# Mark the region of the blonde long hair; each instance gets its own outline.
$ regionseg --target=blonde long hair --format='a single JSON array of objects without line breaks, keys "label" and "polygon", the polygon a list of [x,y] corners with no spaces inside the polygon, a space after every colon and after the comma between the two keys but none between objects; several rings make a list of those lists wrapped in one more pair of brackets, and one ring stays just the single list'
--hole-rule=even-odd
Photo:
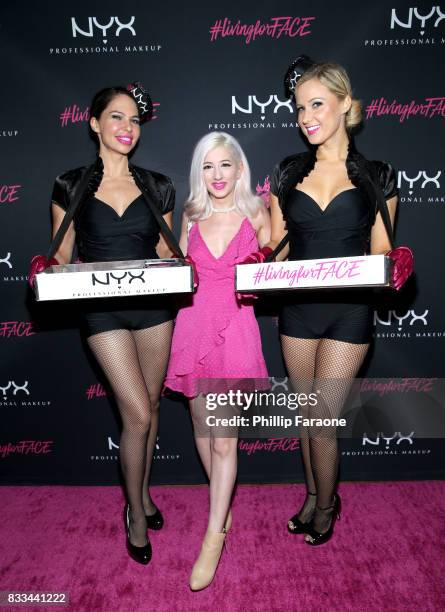
[{"label": "blonde long hair", "polygon": [[259,210],[265,203],[252,192],[250,170],[246,157],[237,140],[229,134],[222,132],[211,132],[200,139],[194,149],[191,165],[190,176],[190,193],[184,206],[187,217],[193,222],[207,218],[211,213],[211,200],[203,179],[203,171],[204,159],[209,151],[221,146],[228,148],[231,152],[236,164],[242,163],[243,171],[235,186],[233,202],[236,210],[240,215],[248,217],[255,217]]}]

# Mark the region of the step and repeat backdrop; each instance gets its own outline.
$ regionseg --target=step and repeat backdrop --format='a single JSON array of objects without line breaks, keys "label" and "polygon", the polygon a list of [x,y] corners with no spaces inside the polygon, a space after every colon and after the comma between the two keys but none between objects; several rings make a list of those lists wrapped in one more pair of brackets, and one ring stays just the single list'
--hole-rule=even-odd
[{"label": "step and repeat backdrop", "polygon": [[[355,144],[367,158],[390,161],[396,169],[400,196],[396,241],[412,246],[416,259],[416,276],[400,294],[375,294],[374,342],[362,376],[392,378],[443,377],[445,290],[443,286],[445,207],[445,172],[443,150],[445,95],[443,75],[445,12],[436,3],[382,0],[360,3],[342,0],[330,4],[319,0],[214,3],[101,2],[81,0],[75,3],[10,3],[0,9],[1,98],[0,131],[1,162],[0,177],[0,479],[1,483],[110,484],[119,482],[118,449],[120,423],[111,395],[79,332],[76,303],[35,304],[26,281],[30,257],[47,250],[50,236],[50,197],[55,176],[66,170],[93,162],[96,150],[88,135],[89,101],[98,88],[140,80],[150,92],[155,103],[155,117],[144,129],[133,163],[170,175],[177,189],[176,231],[188,189],[188,173],[193,147],[200,137],[212,130],[227,131],[240,141],[251,164],[253,187],[262,187],[276,163],[285,156],[305,149],[290,102],[283,96],[282,77],[290,61],[301,53],[342,63],[349,72],[356,97],[362,99],[366,120]],[[371,435],[363,427],[353,439],[341,440],[343,479],[443,478],[445,453],[441,440],[422,438],[414,428]],[[153,474],[153,483],[197,483],[205,480],[197,457],[186,403],[163,398]],[[297,439],[239,440],[240,482],[286,482],[303,480]],[[278,297],[263,297],[257,307],[267,364],[276,384],[283,384],[285,373],[280,352],[277,325]]]}]

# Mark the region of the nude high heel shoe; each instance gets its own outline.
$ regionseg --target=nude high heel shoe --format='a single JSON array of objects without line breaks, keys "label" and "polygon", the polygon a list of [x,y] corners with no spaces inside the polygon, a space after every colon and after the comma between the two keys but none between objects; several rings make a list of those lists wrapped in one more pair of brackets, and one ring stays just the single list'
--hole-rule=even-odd
[{"label": "nude high heel shoe", "polygon": [[193,567],[189,582],[191,590],[196,591],[201,590],[209,586],[213,579],[219,562],[226,534],[225,531],[220,533],[216,532],[207,531],[204,538],[199,556]]}]

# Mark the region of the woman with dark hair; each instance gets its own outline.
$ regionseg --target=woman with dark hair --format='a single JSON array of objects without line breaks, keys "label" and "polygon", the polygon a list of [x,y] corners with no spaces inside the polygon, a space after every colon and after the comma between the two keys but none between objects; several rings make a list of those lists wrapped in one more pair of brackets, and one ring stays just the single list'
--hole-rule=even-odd
[{"label": "woman with dark hair", "polygon": [[[72,220],[51,262],[40,256],[33,258],[30,275],[31,285],[36,273],[53,264],[70,263],[75,244],[82,262],[97,262],[148,259],[170,256],[171,252],[160,231],[158,223],[150,207],[149,202],[157,208],[171,229],[175,195],[171,180],[164,175],[136,167],[129,162],[129,155],[139,140],[142,121],[150,118],[152,106],[148,95],[140,85],[129,88],[115,87],[103,89],[96,94],[91,105],[90,129],[98,144],[98,158],[92,166],[68,171],[56,178],[52,198],[53,234],[57,232],[68,208],[78,203]],[[158,425],[159,398],[169,356],[173,316],[166,297],[143,296],[89,300],[83,317],[84,330],[89,346],[109,381],[121,415],[123,427],[120,443],[120,457],[128,503],[125,510],[128,552],[136,561],[145,564],[151,560],[151,546],[147,536],[147,527],[160,530],[164,519],[150,497],[148,485]]]},{"label": "woman with dark hair", "polygon": [[[361,104],[353,98],[349,79],[343,67],[332,63],[315,63],[305,56],[301,56],[289,67],[285,81],[288,96],[295,97],[298,124],[310,147],[310,151],[290,156],[276,166],[271,182],[272,239],[266,248],[256,254],[256,261],[261,261],[275,249],[288,232],[289,246],[279,255],[294,260],[355,256],[367,254],[387,254],[394,260],[393,277],[394,286],[399,290],[412,270],[411,252],[405,247],[391,250],[391,237],[398,198],[395,172],[388,163],[367,161],[355,148],[350,133],[361,121]],[[282,348],[288,374],[300,393],[317,391],[317,406],[302,408],[304,418],[338,418],[349,391],[368,350],[372,334],[372,310],[369,293],[365,290],[347,289],[324,290],[292,293],[282,309],[279,322]],[[336,492],[339,458],[335,427],[303,429],[300,440],[307,487],[306,498],[300,510],[289,520],[288,529],[293,534],[304,533],[306,542],[311,545],[323,544],[332,536],[335,520],[340,514],[340,497]]]}]

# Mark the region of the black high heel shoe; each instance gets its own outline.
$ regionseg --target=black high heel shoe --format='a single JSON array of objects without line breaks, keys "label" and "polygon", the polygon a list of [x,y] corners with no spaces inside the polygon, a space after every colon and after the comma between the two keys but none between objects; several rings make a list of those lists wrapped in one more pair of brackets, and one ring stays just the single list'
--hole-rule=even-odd
[{"label": "black high heel shoe", "polygon": [[312,540],[305,540],[306,544],[313,546],[317,546],[325,543],[330,540],[333,534],[335,523],[337,519],[340,520],[341,504],[341,500],[339,495],[335,493],[335,500],[333,505],[325,508],[316,507],[322,511],[332,509],[332,513],[330,526],[326,532],[322,533],[317,532],[313,527],[313,518],[311,522],[309,529],[306,533],[310,536]]},{"label": "black high heel shoe", "polygon": [[163,516],[158,508],[155,506],[156,509],[154,514],[150,515],[145,515],[146,520],[147,524],[147,528],[154,530],[161,530],[164,524],[164,520]]},{"label": "black high heel shoe", "polygon": [[[306,533],[310,526],[310,521],[303,523],[299,518],[300,510],[293,516],[289,520],[287,524],[287,528],[290,534],[299,534]],[[316,497],[316,493],[307,492],[307,494]]]},{"label": "black high heel shoe", "polygon": [[147,544],[143,546],[137,546],[131,543],[130,539],[129,526],[129,504],[127,504],[124,509],[124,514],[127,533],[127,549],[129,554],[133,560],[141,564],[147,565],[150,561],[152,556],[152,549],[150,541],[148,540]]}]

